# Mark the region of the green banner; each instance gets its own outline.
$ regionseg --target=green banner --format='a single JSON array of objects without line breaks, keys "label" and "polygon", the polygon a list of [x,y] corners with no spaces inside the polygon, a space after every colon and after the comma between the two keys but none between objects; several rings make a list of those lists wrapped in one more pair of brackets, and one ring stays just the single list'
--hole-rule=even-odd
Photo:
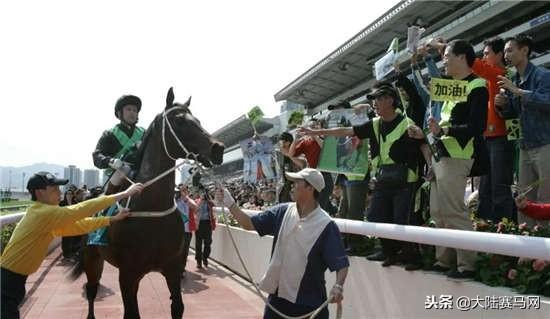
[{"label": "green banner", "polygon": [[[324,139],[317,170],[334,173],[345,174],[351,179],[362,180],[368,172],[368,168],[369,162],[368,158],[369,154],[369,146],[368,139],[362,140],[356,137],[335,137],[329,136]],[[338,110],[331,111],[326,120],[329,128],[340,127],[349,127],[356,117],[354,111],[350,109]]]},{"label": "green banner", "polygon": [[359,177],[361,179],[365,176],[368,170],[369,160],[368,162],[369,147],[367,139],[361,140],[356,137],[346,137],[338,138],[330,136],[324,140],[319,163],[317,169],[321,171],[350,175]]},{"label": "green banner", "polygon": [[292,112],[288,120],[288,127],[291,128],[295,128],[302,125],[303,122],[304,114],[302,111],[296,111]]},{"label": "green banner", "polygon": [[252,124],[255,124],[261,120],[264,114],[260,108],[259,106],[254,106],[247,114],[248,117]]},{"label": "green banner", "polygon": [[469,81],[446,79],[436,78],[432,78],[430,82],[430,96],[432,101],[443,101],[466,102],[468,94],[467,90],[468,82]]}]

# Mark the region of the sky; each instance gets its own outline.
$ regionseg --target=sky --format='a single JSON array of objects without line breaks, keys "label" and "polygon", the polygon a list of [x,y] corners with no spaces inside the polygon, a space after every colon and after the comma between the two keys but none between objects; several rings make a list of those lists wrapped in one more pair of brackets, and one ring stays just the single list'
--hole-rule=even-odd
[{"label": "sky", "polygon": [[183,102],[192,95],[191,110],[211,134],[258,104],[269,118],[279,113],[280,103],[275,102],[273,95],[298,77],[393,6],[399,1],[309,1],[161,1],[31,1],[3,1],[0,5],[0,25],[2,45],[0,52],[0,166],[21,166],[42,162],[91,168],[93,164],[91,154],[102,132],[118,123],[113,112],[115,101],[123,94],[137,94],[143,102],[139,125],[147,127],[156,114],[162,111],[168,88],[173,85],[177,101]]}]

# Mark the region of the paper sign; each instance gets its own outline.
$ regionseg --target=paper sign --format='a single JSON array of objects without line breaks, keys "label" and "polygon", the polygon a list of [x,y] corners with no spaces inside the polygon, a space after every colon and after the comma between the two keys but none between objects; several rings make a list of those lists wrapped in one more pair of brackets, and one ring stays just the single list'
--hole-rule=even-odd
[{"label": "paper sign", "polygon": [[412,26],[407,29],[408,36],[407,39],[407,48],[410,53],[415,53],[417,49],[421,36],[425,30],[424,28],[421,28],[417,26]]},{"label": "paper sign", "polygon": [[272,155],[273,149],[273,145],[271,141],[268,137],[262,136],[258,138],[249,138],[240,142],[241,149],[243,154],[243,176],[244,182],[256,183],[262,180],[273,180],[276,178],[274,168],[275,165],[273,161],[274,160]]},{"label": "paper sign", "polygon": [[394,69],[393,66],[396,57],[395,52],[391,51],[385,54],[382,58],[375,62],[375,75],[377,80],[380,81]]},{"label": "paper sign", "polygon": [[468,81],[446,79],[436,78],[432,78],[430,82],[430,96],[432,101],[446,101],[463,102],[467,100],[468,93],[467,89]]}]

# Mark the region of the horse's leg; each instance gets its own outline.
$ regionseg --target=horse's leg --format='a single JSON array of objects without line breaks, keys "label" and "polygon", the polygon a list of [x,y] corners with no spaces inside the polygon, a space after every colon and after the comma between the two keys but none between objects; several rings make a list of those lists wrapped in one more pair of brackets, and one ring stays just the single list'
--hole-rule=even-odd
[{"label": "horse's leg", "polygon": [[86,294],[88,302],[88,319],[94,319],[94,301],[96,297],[101,277],[103,270],[104,261],[99,252],[99,248],[93,245],[85,247],[86,251],[84,254],[84,267],[86,274],[87,279],[86,288]]},{"label": "horse's leg", "polygon": [[182,267],[180,263],[181,259],[178,257],[165,268],[163,269],[162,273],[166,280],[170,293],[172,302],[171,303],[171,315],[172,319],[181,319],[183,316],[184,306],[181,294],[181,277],[182,279],[181,270]]},{"label": "horse's leg", "polygon": [[138,273],[133,270],[125,269],[119,269],[119,283],[121,291],[124,307],[124,319],[140,319],[137,295],[140,280],[143,276],[143,274]]}]

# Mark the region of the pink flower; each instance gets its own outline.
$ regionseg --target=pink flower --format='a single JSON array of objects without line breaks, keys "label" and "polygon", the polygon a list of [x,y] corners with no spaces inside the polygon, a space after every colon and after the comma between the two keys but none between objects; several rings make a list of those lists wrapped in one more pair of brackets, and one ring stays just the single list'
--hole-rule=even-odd
[{"label": "pink flower", "polygon": [[503,222],[499,222],[497,226],[497,233],[502,233],[503,229],[504,229],[505,225]]},{"label": "pink flower", "polygon": [[548,262],[544,260],[538,259],[534,261],[533,260],[532,266],[533,270],[537,271],[535,272],[539,272],[543,270],[548,264]]},{"label": "pink flower", "polygon": [[534,232],[537,232],[541,230],[541,226],[542,225],[538,224],[534,226],[533,229]]},{"label": "pink flower", "polygon": [[510,280],[515,280],[517,276],[517,274],[518,274],[516,269],[510,269],[507,274],[507,278]]},{"label": "pink flower", "polygon": [[525,230],[527,227],[527,223],[525,222],[520,224],[519,223],[518,229],[521,231]]}]

